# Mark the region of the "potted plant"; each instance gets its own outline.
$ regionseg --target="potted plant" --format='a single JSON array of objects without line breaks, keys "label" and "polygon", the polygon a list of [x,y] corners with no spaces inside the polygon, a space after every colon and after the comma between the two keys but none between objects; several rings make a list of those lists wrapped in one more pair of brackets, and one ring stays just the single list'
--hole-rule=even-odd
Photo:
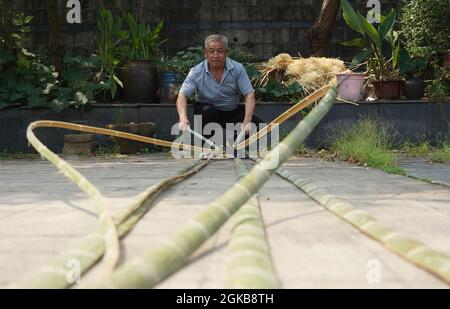
[{"label": "potted plant", "polygon": [[120,69],[119,77],[123,84],[125,100],[132,103],[149,102],[155,102],[155,98],[157,89],[157,80],[158,74],[156,66],[154,62],[159,46],[162,42],[158,42],[159,35],[163,25],[163,19],[152,29],[143,23],[141,24],[137,23],[132,14],[128,13],[124,18],[128,27],[128,31],[127,36],[123,38],[125,42],[122,46],[122,51],[121,53],[124,58],[124,64]]},{"label": "potted plant", "polygon": [[398,32],[393,29],[396,19],[396,14],[393,10],[386,16],[381,16],[382,23],[376,28],[362,15],[354,10],[347,0],[341,0],[341,4],[343,9],[343,16],[346,23],[349,27],[359,33],[360,37],[350,41],[343,43],[344,45],[358,47],[363,50],[353,58],[353,63],[356,64],[366,63],[367,72],[371,78],[375,93],[378,99],[399,99],[404,82],[399,78],[398,67],[398,57],[400,50],[398,36]]},{"label": "potted plant", "polygon": [[181,85],[181,82],[184,77],[182,72],[183,68],[183,63],[178,57],[174,57],[162,56],[158,61],[157,67],[160,72],[159,93],[161,103],[176,103],[178,92]]},{"label": "potted plant", "polygon": [[412,57],[406,49],[402,49],[399,54],[399,67],[400,73],[406,77],[405,86],[405,95],[408,100],[415,100],[420,99],[424,97],[425,87],[425,83],[423,77],[423,73],[427,66],[427,60],[422,58],[418,58]]}]

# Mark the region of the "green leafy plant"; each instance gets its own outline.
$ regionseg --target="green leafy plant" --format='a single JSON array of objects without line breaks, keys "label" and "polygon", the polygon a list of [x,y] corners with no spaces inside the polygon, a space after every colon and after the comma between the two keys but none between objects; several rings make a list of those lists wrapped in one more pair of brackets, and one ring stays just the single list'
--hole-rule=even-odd
[{"label": "green leafy plant", "polygon": [[97,79],[105,91],[109,91],[113,99],[115,98],[117,91],[117,86],[123,87],[122,83],[116,74],[116,71],[120,62],[117,56],[119,52],[117,47],[120,42],[120,39],[126,36],[122,29],[122,19],[119,18],[115,20],[114,19],[111,12],[105,9],[101,9],[97,25],[100,32],[98,43],[98,51],[101,62],[101,72],[97,75]]},{"label": "green leafy plant", "polygon": [[449,98],[450,86],[449,70],[442,67],[441,62],[444,55],[450,53],[450,32],[448,29],[448,17],[450,14],[450,6],[447,0],[429,0],[425,1],[419,0],[409,0],[402,8],[401,29],[401,33],[404,39],[405,46],[412,58],[420,58],[427,59],[430,72],[434,71],[434,78],[427,88],[427,96],[434,98]]},{"label": "green leafy plant", "polygon": [[262,101],[283,102],[289,101],[295,103],[299,101],[304,95],[304,91],[298,82],[286,85],[279,81],[271,78],[265,86],[261,86],[255,85],[255,92],[257,99]]},{"label": "green leafy plant", "polygon": [[154,60],[157,55],[159,47],[164,41],[159,41],[160,32],[162,29],[164,23],[161,19],[156,26],[152,29],[147,25],[143,23],[137,23],[135,19],[131,13],[126,14],[123,19],[126,21],[128,28],[129,35],[126,42],[130,47],[129,60]]},{"label": "green leafy plant", "polygon": [[422,58],[411,57],[410,53],[405,49],[401,49],[399,52],[398,62],[400,74],[405,75],[408,77],[418,77],[423,74],[428,65],[428,61],[426,59]]},{"label": "green leafy plant", "polygon": [[48,95],[57,87],[58,83],[57,76],[58,76],[53,67],[44,65],[40,56],[29,52],[25,46],[29,38],[30,27],[29,24],[32,20],[32,16],[27,16],[22,13],[18,13],[9,20],[2,18],[0,28],[2,29],[1,40],[2,44],[0,52],[0,108],[16,102],[26,102],[28,106],[32,107],[43,106],[51,106],[56,109],[59,107],[48,102]]},{"label": "green leafy plant", "polygon": [[64,69],[60,79],[60,87],[56,90],[58,94],[53,103],[65,107],[71,105],[80,106],[84,106],[90,101],[94,99],[95,94],[103,88],[101,85],[92,81],[92,77],[99,68],[100,66],[100,60],[98,56],[93,54],[86,57],[76,56],[69,53],[64,56],[63,61]]},{"label": "green leafy plant", "polygon": [[395,77],[400,49],[398,32],[394,30],[394,25],[396,21],[396,14],[393,10],[386,16],[380,16],[381,24],[376,28],[360,13],[355,11],[347,0],[341,0],[341,4],[343,11],[343,16],[346,23],[349,27],[359,33],[360,37],[350,41],[341,43],[346,46],[358,47],[363,50],[353,58],[353,64],[358,64],[366,62],[368,73],[374,76],[376,80],[385,79]]},{"label": "green leafy plant", "polygon": [[187,76],[191,68],[198,64],[202,61],[204,60],[203,48],[200,46],[196,46],[198,47],[190,47],[183,51],[179,51],[176,55],[179,60],[178,63],[178,69],[180,73],[184,76]]},{"label": "green leafy plant", "polygon": [[404,38],[406,48],[413,57],[419,57],[427,59],[431,62],[437,59],[444,54],[450,52],[450,32],[448,26],[448,18],[450,15],[450,6],[448,0],[410,0],[402,7],[401,28],[401,33]]},{"label": "green leafy plant", "polygon": [[431,82],[427,87],[427,92],[430,97],[434,99],[450,99],[450,68],[444,68],[436,64],[433,64],[434,74],[435,74],[434,78]]}]

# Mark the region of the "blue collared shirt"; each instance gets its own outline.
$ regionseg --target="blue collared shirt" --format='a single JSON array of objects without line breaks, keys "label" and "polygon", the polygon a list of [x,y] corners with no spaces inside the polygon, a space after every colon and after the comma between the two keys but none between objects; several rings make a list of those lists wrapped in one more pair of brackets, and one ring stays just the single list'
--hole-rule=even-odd
[{"label": "blue collared shirt", "polygon": [[254,91],[249,78],[242,64],[227,57],[224,73],[220,82],[215,79],[213,75],[209,71],[209,67],[206,59],[190,70],[188,75],[182,85],[180,92],[188,97],[196,93],[196,101],[202,103],[208,103],[214,105],[218,110],[231,111],[238,107],[239,99],[239,94],[246,96]]}]

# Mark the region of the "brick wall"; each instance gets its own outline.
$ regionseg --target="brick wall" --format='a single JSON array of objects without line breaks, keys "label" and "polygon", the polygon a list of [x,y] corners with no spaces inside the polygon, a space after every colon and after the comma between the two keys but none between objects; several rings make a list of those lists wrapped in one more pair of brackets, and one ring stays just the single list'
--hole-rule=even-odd
[{"label": "brick wall", "polygon": [[[168,40],[164,45],[164,49],[172,54],[187,47],[200,45],[208,34],[215,33],[222,33],[228,36],[231,46],[239,46],[252,52],[262,59],[270,57],[281,52],[288,52],[293,55],[299,54],[306,56],[310,53],[306,37],[306,33],[313,23],[320,9],[322,0],[155,0],[81,0],[82,8],[82,24],[68,24],[65,19],[67,11],[66,0],[60,0],[60,17],[63,41],[66,47],[78,51],[95,51],[96,21],[99,8],[104,7],[111,9],[115,16],[121,16],[123,12],[130,11],[141,21],[156,23],[158,19],[163,18],[165,22],[163,34]],[[14,10],[20,10],[34,16],[33,27],[33,45],[46,45],[48,36],[46,1],[40,0],[16,0],[13,5]],[[333,55],[340,57],[349,58],[355,52],[338,44],[344,40],[352,38],[353,32],[346,27],[339,12],[337,22],[333,35],[331,49]],[[381,0],[383,13],[391,8],[393,4],[398,7],[400,1],[388,0]],[[365,12],[366,0],[355,0],[351,2]]]}]

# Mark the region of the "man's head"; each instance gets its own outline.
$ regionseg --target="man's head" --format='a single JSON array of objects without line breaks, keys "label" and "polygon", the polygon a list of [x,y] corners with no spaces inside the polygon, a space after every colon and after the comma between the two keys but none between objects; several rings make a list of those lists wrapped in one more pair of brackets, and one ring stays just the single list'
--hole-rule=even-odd
[{"label": "man's head", "polygon": [[205,40],[205,44],[204,55],[207,60],[210,67],[217,68],[223,68],[228,54],[228,41],[226,37],[218,34],[208,36]]}]

